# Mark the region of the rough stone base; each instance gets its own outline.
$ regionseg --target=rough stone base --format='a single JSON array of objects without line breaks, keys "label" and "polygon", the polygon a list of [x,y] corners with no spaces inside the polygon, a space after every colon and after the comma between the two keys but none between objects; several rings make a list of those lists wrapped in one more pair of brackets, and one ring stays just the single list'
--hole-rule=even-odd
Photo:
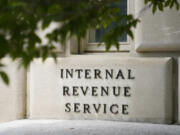
[{"label": "rough stone base", "polygon": [[136,123],[121,122],[107,121],[100,121],[71,120],[17,120],[19,121],[15,121],[7,123],[0,124],[0,135],[180,135],[180,126],[176,125],[168,125],[156,124]]}]

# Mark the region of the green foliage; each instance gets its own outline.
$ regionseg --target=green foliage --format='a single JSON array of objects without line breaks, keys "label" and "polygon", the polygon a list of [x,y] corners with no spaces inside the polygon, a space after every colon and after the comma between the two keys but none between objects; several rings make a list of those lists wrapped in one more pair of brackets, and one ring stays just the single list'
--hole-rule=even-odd
[{"label": "green foliage", "polygon": [[0,71],[0,75],[5,84],[9,85],[7,84],[9,84],[9,80],[8,76],[4,71]]},{"label": "green foliage", "polygon": [[168,7],[172,9],[174,7],[176,7],[177,10],[179,10],[179,4],[178,0],[145,0],[145,2],[144,0],[145,4],[149,4],[152,5],[152,9],[153,15],[157,10],[158,8],[160,11],[164,11],[165,10],[163,9]]},{"label": "green foliage", "polygon": [[[54,41],[59,43],[64,44],[66,40],[74,36],[79,40],[86,37],[87,31],[89,29],[94,29],[98,27],[107,27],[115,22],[119,25],[115,27],[104,36],[103,41],[106,45],[106,49],[109,50],[112,45],[115,45],[118,50],[119,46],[118,39],[123,33],[127,33],[133,40],[132,28],[135,28],[139,20],[131,15],[121,15],[117,14],[120,10],[116,7],[112,7],[112,2],[121,2],[121,0],[0,0],[0,63],[1,59],[8,55],[13,59],[21,58],[22,62],[20,63],[26,68],[34,58],[41,57],[45,60],[49,56],[56,58],[55,48]],[[176,9],[179,9],[179,4],[177,0],[144,0],[146,4],[152,5],[152,12],[155,13],[158,9],[161,11],[168,7],[171,8],[176,7]],[[50,24],[52,22],[56,22],[62,24],[50,33],[47,34],[48,42],[47,44],[42,44],[40,37],[36,34],[37,26],[38,22],[42,22],[42,29],[46,29]],[[6,83],[8,83],[8,79],[6,74],[0,69],[0,75]],[[122,24],[125,19],[126,24]]]}]

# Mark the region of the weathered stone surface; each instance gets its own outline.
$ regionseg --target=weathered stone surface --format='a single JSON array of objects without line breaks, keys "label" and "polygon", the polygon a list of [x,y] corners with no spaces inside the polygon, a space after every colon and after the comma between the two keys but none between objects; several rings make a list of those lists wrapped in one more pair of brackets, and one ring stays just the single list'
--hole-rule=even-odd
[{"label": "weathered stone surface", "polygon": [[179,51],[180,49],[180,12],[175,9],[172,10],[168,9],[164,10],[166,11],[160,12],[158,11],[157,13],[153,15],[152,12],[152,8],[146,7],[145,8],[144,1],[138,0],[136,0],[135,4],[136,14],[136,15],[140,20],[141,21],[138,25],[135,31],[135,46],[136,50],[141,52],[146,51]]},{"label": "weathered stone surface", "polygon": [[13,61],[8,58],[5,58],[1,61],[7,66],[3,68],[5,69],[4,70],[8,75],[10,80],[10,84],[7,86],[0,78],[0,122],[3,122],[12,120],[21,119],[25,117],[26,107],[26,74],[23,68],[18,69],[19,64],[18,61],[13,62]]},{"label": "weathered stone surface", "polygon": [[36,59],[30,67],[29,80],[29,96],[30,100],[29,109],[30,118],[47,118],[70,119],[93,119],[110,120],[133,121],[149,122],[160,123],[171,122],[172,118],[172,89],[171,84],[172,76],[172,64],[170,58],[124,58],[101,56],[74,56],[67,58],[58,58],[56,65],[53,59],[50,58],[43,64],[40,59]]},{"label": "weathered stone surface", "polygon": [[17,121],[1,124],[0,125],[0,135],[178,135],[180,134],[180,130],[179,125],[150,124],[140,123],[119,122],[111,121],[99,121],[95,120],[91,121],[83,120],[20,120],[22,121]]}]

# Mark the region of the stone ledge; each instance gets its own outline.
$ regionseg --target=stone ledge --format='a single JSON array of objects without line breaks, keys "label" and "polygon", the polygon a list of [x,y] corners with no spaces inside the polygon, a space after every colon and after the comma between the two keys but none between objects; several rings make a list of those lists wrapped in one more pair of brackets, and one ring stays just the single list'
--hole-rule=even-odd
[{"label": "stone ledge", "polygon": [[12,122],[0,124],[0,135],[180,135],[180,126],[178,125],[169,125],[157,124],[137,123],[120,122],[114,121],[99,121],[91,120],[93,121],[87,120],[18,120]]}]

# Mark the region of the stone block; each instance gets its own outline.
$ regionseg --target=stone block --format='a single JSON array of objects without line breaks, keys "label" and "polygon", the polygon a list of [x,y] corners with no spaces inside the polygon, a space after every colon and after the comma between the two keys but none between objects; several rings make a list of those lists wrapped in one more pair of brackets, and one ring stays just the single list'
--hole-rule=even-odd
[{"label": "stone block", "polygon": [[57,65],[52,58],[48,58],[44,64],[41,59],[37,59],[30,65],[29,82],[29,97],[30,101],[29,106],[29,118],[33,119],[46,118],[69,119],[89,119],[108,120],[131,121],[143,122],[164,123],[168,123],[172,122],[172,63],[170,58],[120,58],[112,56],[100,56],[97,55],[93,56],[73,56],[66,58],[57,58]]},{"label": "stone block", "polygon": [[149,52],[158,51],[179,51],[180,49],[180,12],[175,9],[166,9],[163,12],[157,11],[153,16],[152,11],[152,7],[149,7],[144,5],[144,1],[138,0],[136,0],[135,4],[136,16],[137,17],[139,18],[141,22],[140,22],[135,30],[135,47],[136,51],[141,52],[145,52],[145,51]]}]

